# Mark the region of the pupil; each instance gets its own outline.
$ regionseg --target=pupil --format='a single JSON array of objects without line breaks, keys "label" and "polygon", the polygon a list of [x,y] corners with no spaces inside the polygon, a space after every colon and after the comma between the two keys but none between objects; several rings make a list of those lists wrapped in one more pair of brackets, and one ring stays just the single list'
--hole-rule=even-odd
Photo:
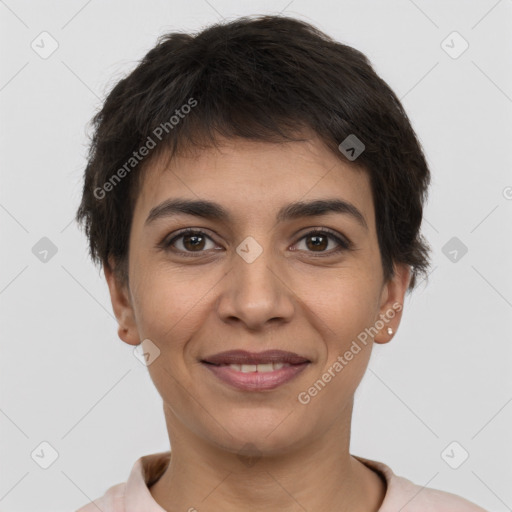
[{"label": "pupil", "polygon": [[[316,248],[320,247],[325,249],[325,238],[327,237],[316,235],[310,237],[311,240],[315,240],[317,241],[313,242],[313,247],[317,247]],[[323,242],[322,244],[321,240],[319,243],[319,239],[324,241]]]},{"label": "pupil", "polygon": [[[184,244],[187,248],[202,248],[201,242],[197,242],[197,239],[203,239],[203,237],[199,235],[188,235],[184,237]],[[191,242],[193,243],[189,246],[190,240],[191,240],[195,238],[195,242]],[[204,240],[202,240],[203,245],[204,244]]]}]

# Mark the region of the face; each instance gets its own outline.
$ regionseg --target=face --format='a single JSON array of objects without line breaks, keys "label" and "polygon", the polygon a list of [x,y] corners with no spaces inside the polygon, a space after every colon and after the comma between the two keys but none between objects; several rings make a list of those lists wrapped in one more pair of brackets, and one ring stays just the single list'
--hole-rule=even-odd
[{"label": "face", "polygon": [[[281,144],[226,139],[220,149],[206,149],[197,154],[156,161],[147,170],[135,207],[129,245],[129,287],[123,288],[105,268],[122,341],[135,345],[150,339],[149,352],[161,351],[147,368],[164,402],[168,427],[188,430],[208,442],[234,453],[250,443],[261,453],[274,454],[303,446],[325,433],[338,422],[349,422],[354,393],[365,372],[373,342],[389,342],[388,327],[396,331],[409,278],[408,268],[399,266],[393,279],[384,283],[368,174],[344,162],[327,150],[318,139]],[[207,362],[215,355],[232,349],[258,353],[269,350],[291,352],[300,356],[303,363],[257,367],[217,366]],[[199,208],[186,202],[214,202],[214,208]],[[181,208],[170,202],[181,199]]]}]

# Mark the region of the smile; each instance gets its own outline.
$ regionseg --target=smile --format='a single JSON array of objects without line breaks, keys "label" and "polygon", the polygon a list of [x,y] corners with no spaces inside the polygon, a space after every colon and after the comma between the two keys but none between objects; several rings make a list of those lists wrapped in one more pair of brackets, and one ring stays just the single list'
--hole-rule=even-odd
[{"label": "smile", "polygon": [[286,363],[269,363],[253,365],[226,364],[222,365],[216,365],[202,361],[202,364],[215,378],[223,383],[240,390],[247,391],[262,391],[271,390],[287,383],[296,377],[307,368],[310,362],[294,364]]}]

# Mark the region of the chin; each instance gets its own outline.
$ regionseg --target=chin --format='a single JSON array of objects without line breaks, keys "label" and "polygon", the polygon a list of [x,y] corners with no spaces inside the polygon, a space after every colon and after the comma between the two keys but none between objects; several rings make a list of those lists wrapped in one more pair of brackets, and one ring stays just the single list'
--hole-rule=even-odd
[{"label": "chin", "polygon": [[211,439],[213,442],[223,449],[244,457],[255,457],[279,455],[285,453],[305,440],[297,434],[301,427],[293,425],[291,421],[282,421],[287,415],[279,414],[274,414],[263,417],[246,417],[244,421],[223,423],[222,438]]}]

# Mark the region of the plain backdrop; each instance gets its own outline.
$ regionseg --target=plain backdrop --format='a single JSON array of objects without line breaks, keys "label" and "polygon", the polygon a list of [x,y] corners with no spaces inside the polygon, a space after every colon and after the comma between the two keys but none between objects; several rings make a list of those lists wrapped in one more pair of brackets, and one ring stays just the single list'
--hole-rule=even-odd
[{"label": "plain backdrop", "polygon": [[[356,394],[351,453],[387,463],[395,472],[417,483],[459,494],[491,511],[512,511],[512,343],[512,182],[510,145],[512,108],[512,1],[378,0],[277,0],[244,2],[232,0],[104,0],[40,1],[0,0],[0,107],[1,111],[0,266],[1,401],[0,406],[0,511],[70,511],[103,494],[109,486],[125,481],[134,462],[141,455],[169,449],[161,402],[145,368],[118,336],[104,277],[88,258],[86,240],[73,221],[80,197],[90,120],[113,85],[132,69],[165,31],[195,31],[211,23],[244,15],[280,12],[306,20],[342,42],[361,50],[401,99],[427,155],[433,178],[423,231],[433,249],[431,277],[406,299],[403,322],[391,343],[375,347],[367,374]],[[455,470],[452,466],[467,453],[469,457]],[[46,470],[40,466],[53,458],[58,457]]]}]

